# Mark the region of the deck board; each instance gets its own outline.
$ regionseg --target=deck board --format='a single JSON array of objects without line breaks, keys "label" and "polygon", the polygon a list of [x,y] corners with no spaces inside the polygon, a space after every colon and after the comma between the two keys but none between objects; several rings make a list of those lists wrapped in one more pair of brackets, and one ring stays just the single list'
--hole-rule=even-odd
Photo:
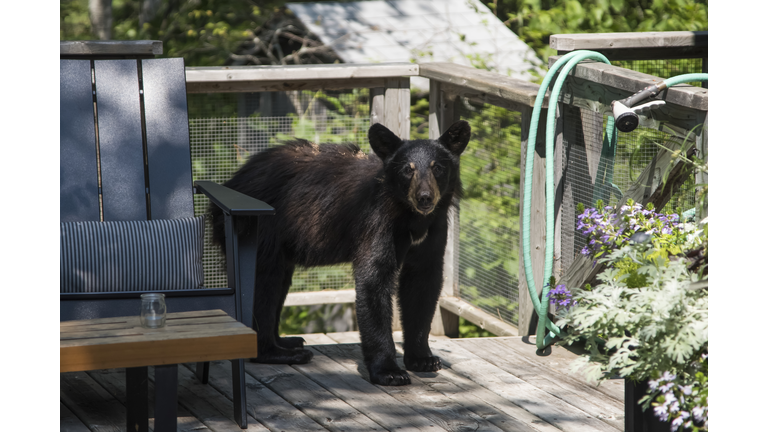
[{"label": "deck board", "polygon": [[289,365],[266,365],[250,363],[245,366],[248,373],[259,378],[259,380],[271,390],[299,409],[319,424],[332,431],[384,431],[386,430],[369,418],[338,398],[319,384]]},{"label": "deck board", "polygon": [[582,374],[571,370],[571,363],[575,357],[574,352],[583,354],[583,350],[575,347],[570,348],[573,352],[563,349],[547,350],[548,355],[538,355],[535,349],[535,337],[530,338],[526,337],[516,337],[514,338],[493,338],[496,343],[514,351],[517,356],[527,359],[539,365],[546,366],[556,371],[557,375],[562,375],[563,373],[571,378],[588,385],[612,399],[623,402],[624,394],[624,383],[623,379],[615,379],[604,381],[598,385],[588,382]]},{"label": "deck board", "polygon": [[[246,374],[246,385],[247,413],[253,417],[270,430],[288,431],[292,430],[303,431],[323,431],[327,430],[318,424],[300,410],[276,394],[262,383],[249,374]],[[232,378],[230,362],[226,361],[217,361],[210,364],[209,384],[232,401]]]},{"label": "deck board", "polygon": [[[487,431],[501,431],[502,429],[473,412],[447,395],[429,386],[420,378],[436,378],[439,373],[421,373],[409,372],[412,384],[406,391],[401,387],[390,387],[380,386],[382,390],[395,399],[411,407],[418,413],[433,422],[438,426],[448,431],[482,430]],[[358,373],[364,366],[362,353],[358,344],[340,344],[336,345],[324,345],[315,349],[325,354],[341,364],[353,373]],[[367,382],[367,377],[363,377]]]},{"label": "deck board", "polygon": [[112,395],[84,372],[60,373],[60,401],[92,431],[116,432],[125,430],[125,407]]},{"label": "deck board", "polygon": [[[550,394],[564,401],[617,428],[623,428],[623,404],[601,393],[597,389],[548,367],[541,367],[530,360],[518,355],[506,345],[495,341],[480,341],[467,340],[457,341],[458,345],[466,348],[488,362]],[[493,343],[494,351],[483,350],[489,343]],[[568,368],[567,364],[562,366]]]},{"label": "deck board", "polygon": [[334,345],[312,347],[315,355],[309,364],[293,366],[298,370],[306,375],[312,376],[316,382],[360,412],[364,414],[381,426],[389,430],[408,431],[443,431],[430,420],[422,416],[411,407],[391,397],[379,386],[372,384],[356,370],[350,370],[333,358],[326,356],[320,349],[324,347],[333,347]]},{"label": "deck board", "polygon": [[60,402],[60,432],[88,432],[91,430],[86,426],[85,426],[75,414],[65,406],[63,402]]},{"label": "deck board", "polygon": [[461,347],[459,343],[448,340],[435,340],[430,343],[433,353],[441,357],[451,369],[479,384],[491,390],[547,422],[566,432],[598,431],[613,432],[617,430],[611,426],[558,398],[482,359],[473,353]]},{"label": "deck board", "polygon": [[[436,373],[411,373],[412,385],[402,387],[384,387],[370,383],[364,365],[357,332],[301,335],[315,355],[308,365],[266,365],[246,363],[248,432],[281,431],[385,431],[463,431],[472,430],[495,431],[583,432],[623,430],[623,382],[616,380],[595,386],[570,370],[570,363],[577,355],[561,347],[554,347],[544,355],[537,355],[534,342],[518,337],[463,339],[430,337],[433,353],[443,360],[444,369]],[[125,431],[125,402],[124,369],[61,373],[61,430],[76,432],[93,431]],[[237,432],[241,430],[234,421],[230,361],[211,362],[209,384],[203,385],[194,377],[194,364],[179,365],[179,431]],[[402,362],[402,332],[394,332],[399,362]]]},{"label": "deck board", "polygon": [[[234,418],[233,402],[210,386],[200,383],[193,371],[194,363],[189,365],[179,366],[178,389],[179,405],[195,415],[205,426],[213,432],[238,432],[243,431],[237,424]],[[244,431],[251,432],[265,432],[269,430],[255,420],[252,416],[248,416],[248,428]]]},{"label": "deck board", "polygon": [[[123,414],[121,418],[124,418],[125,414],[124,408],[127,400],[125,385],[125,369],[110,369],[86,372],[90,377],[118,401],[122,404],[121,410]],[[182,432],[190,431],[199,432],[212,431],[201,422],[198,412],[193,413],[182,404],[177,407],[177,431]],[[149,380],[148,387],[148,400],[149,404],[148,411],[150,417],[149,426],[150,430],[154,429],[154,368],[149,368],[148,375]],[[124,425],[120,424],[121,430],[124,429]],[[180,397],[182,392],[179,391]]]}]

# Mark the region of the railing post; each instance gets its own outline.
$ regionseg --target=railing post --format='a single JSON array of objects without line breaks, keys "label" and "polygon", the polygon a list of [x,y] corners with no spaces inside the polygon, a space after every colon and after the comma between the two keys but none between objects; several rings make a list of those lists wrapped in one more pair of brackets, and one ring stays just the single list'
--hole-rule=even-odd
[{"label": "railing post", "polygon": [[[696,136],[697,157],[703,160],[704,163],[708,163],[708,114],[705,114],[704,121]],[[706,199],[702,199],[703,186],[697,186],[695,195],[696,203],[696,220],[700,221],[708,216],[708,205]],[[698,185],[708,185],[708,173],[700,170],[696,170],[695,183]]]},{"label": "railing post", "polygon": [[[399,78],[386,79],[386,87],[371,88],[371,124],[380,123],[387,127],[399,137],[404,140],[410,139],[410,78],[404,77]],[[393,306],[392,331],[398,331],[402,329],[399,312],[399,308]],[[396,292],[393,295],[393,305],[396,305],[397,299]]]},{"label": "railing post", "polygon": [[[523,240],[522,219],[523,212],[531,212],[530,226],[530,247],[533,273],[538,295],[540,295],[543,287],[543,278],[546,238],[545,163],[545,122],[539,121],[536,143],[528,143],[528,134],[531,122],[532,108],[528,107],[522,111],[521,151],[521,172],[520,189],[522,198],[525,188],[526,157],[528,145],[535,145],[534,165],[533,170],[531,208],[524,208],[521,201],[520,210],[520,230],[519,289],[518,331],[521,336],[531,335],[535,334],[538,321],[529,293],[525,275],[522,244]],[[546,110],[542,109],[540,115],[540,119],[546,119]]]},{"label": "railing post", "polygon": [[385,91],[385,87],[379,87],[375,88],[370,88],[370,98],[371,102],[370,113],[370,121],[371,125],[375,124],[384,123],[384,109],[385,105],[384,103]]},{"label": "railing post", "polygon": [[410,78],[393,78],[387,80],[387,86],[384,93],[384,114],[382,123],[404,141],[410,138]]},{"label": "railing post", "polygon": [[561,278],[563,270],[563,247],[562,243],[564,226],[564,220],[567,227],[572,219],[563,219],[567,212],[564,212],[565,172],[567,165],[566,155],[564,149],[565,142],[563,131],[565,116],[564,104],[558,102],[556,117],[556,127],[554,149],[554,175],[555,201],[554,254],[552,274],[558,280]]},{"label": "railing post", "polygon": [[[447,94],[441,88],[441,83],[435,80],[430,80],[429,113],[429,139],[438,139],[458,117],[455,107],[455,98]],[[442,297],[459,297],[459,292],[457,275],[458,271],[459,237],[459,209],[452,205],[449,211],[448,236],[444,258]],[[432,335],[446,335],[452,337],[458,337],[459,316],[442,308],[437,307],[432,323],[431,330]]]}]

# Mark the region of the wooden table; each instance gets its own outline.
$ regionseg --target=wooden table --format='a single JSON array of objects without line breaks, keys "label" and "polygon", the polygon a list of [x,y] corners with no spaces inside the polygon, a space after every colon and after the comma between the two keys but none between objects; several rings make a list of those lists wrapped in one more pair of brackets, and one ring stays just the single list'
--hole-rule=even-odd
[{"label": "wooden table", "polygon": [[251,358],[257,355],[257,335],[255,331],[232,318],[220,309],[203,311],[168,313],[165,327],[158,329],[141,328],[138,314],[134,316],[60,322],[60,372],[71,372],[119,368],[126,368],[127,420],[127,430],[148,431],[148,366],[155,366],[155,431],[176,431],[177,385],[177,364],[184,363]]}]

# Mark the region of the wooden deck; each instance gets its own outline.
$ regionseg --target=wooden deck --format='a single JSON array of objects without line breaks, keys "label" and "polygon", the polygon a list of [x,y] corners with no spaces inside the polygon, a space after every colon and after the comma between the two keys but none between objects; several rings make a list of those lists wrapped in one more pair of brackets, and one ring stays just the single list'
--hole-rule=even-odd
[{"label": "wooden deck", "polygon": [[[303,335],[315,355],[310,364],[293,366],[246,363],[249,431],[448,431],[623,431],[623,380],[612,380],[595,387],[570,372],[570,361],[577,355],[561,347],[554,347],[548,356],[537,356],[534,342],[520,337],[465,339],[434,338],[430,345],[443,362],[444,369],[436,373],[410,373],[413,385],[402,387],[384,387],[371,384],[367,379],[357,332]],[[61,431],[125,431],[125,369],[60,374]],[[241,431],[234,421],[231,397],[231,369],[228,361],[212,362],[209,385],[201,385],[194,376],[192,363],[179,368],[179,431]]]}]

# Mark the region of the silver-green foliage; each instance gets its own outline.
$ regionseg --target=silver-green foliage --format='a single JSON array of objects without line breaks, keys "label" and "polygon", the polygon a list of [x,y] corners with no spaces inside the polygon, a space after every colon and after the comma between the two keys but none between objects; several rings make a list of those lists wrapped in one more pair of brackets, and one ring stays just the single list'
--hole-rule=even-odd
[{"label": "silver-green foliage", "polygon": [[[573,296],[577,306],[561,312],[557,324],[561,327],[570,326],[564,342],[571,343],[580,338],[585,338],[590,355],[580,357],[573,365],[574,370],[583,370],[587,378],[596,381],[617,375],[638,380],[653,378],[662,371],[686,371],[690,366],[692,359],[697,358],[708,346],[708,295],[706,289],[694,289],[691,285],[701,279],[699,275],[689,272],[684,259],[667,260],[659,256],[649,245],[627,245],[609,254],[605,261],[615,262],[629,259],[641,265],[636,272],[647,277],[647,286],[640,288],[628,288],[626,281],[631,276],[609,268],[599,276],[601,283],[589,291],[581,291]],[[603,349],[599,341],[606,341]]]}]

